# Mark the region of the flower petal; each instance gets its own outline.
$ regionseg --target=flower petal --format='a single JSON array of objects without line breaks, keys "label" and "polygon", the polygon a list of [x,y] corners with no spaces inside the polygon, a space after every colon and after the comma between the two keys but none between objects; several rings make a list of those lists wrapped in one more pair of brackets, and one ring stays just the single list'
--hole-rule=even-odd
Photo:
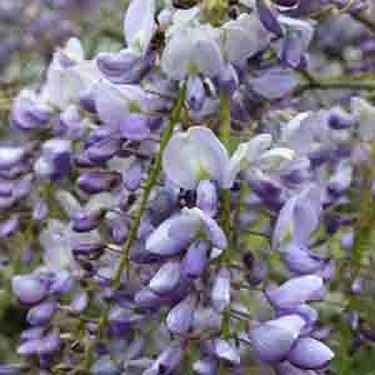
[{"label": "flower petal", "polygon": [[334,358],[334,354],[330,348],[321,342],[313,338],[309,337],[305,337],[298,340],[296,344],[288,355],[288,360],[293,364],[298,367],[305,369],[319,369],[325,366]]}]

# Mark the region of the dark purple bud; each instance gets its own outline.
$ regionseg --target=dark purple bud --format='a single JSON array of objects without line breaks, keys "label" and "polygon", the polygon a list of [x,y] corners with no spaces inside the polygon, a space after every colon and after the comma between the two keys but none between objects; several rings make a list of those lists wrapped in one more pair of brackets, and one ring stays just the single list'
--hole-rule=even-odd
[{"label": "dark purple bud", "polygon": [[91,113],[96,114],[95,95],[93,91],[95,90],[87,90],[80,94],[79,102],[83,108],[87,111]]},{"label": "dark purple bud", "polygon": [[332,158],[332,150],[328,149],[318,149],[318,150],[311,152],[308,156],[310,160],[311,164],[313,168],[317,167],[324,163],[328,161]]},{"label": "dark purple bud", "polygon": [[300,2],[300,0],[273,0],[271,1],[281,7],[288,8],[292,8],[298,6]]},{"label": "dark purple bud", "polygon": [[28,312],[27,317],[27,321],[28,321],[30,325],[43,325],[49,322],[52,317],[56,311],[57,309],[57,305],[55,301],[45,301],[35,306],[31,309]]},{"label": "dark purple bud", "polygon": [[256,3],[259,16],[260,20],[265,28],[269,31],[280,37],[281,37],[283,33],[280,25],[277,19],[277,17],[265,0],[257,0]]},{"label": "dark purple bud", "polygon": [[96,59],[97,65],[100,71],[112,82],[116,84],[125,84],[134,83],[139,80],[141,74],[142,68],[142,61],[138,53],[137,53],[130,48],[128,48],[116,53],[99,53]]},{"label": "dark purple bud", "polygon": [[54,180],[58,180],[62,179],[68,175],[71,170],[71,141],[63,139],[52,139],[47,141],[43,144],[41,157],[37,160],[34,166],[34,169],[37,174],[38,175],[45,178],[50,178]]},{"label": "dark purple bud", "polygon": [[198,111],[202,109],[205,98],[206,97],[205,90],[202,80],[199,76],[193,75],[195,76],[189,76],[188,80],[187,81],[187,101],[190,107],[193,111]]},{"label": "dark purple bud", "polygon": [[71,156],[70,152],[62,152],[64,153],[60,153],[53,158],[53,172],[51,175],[51,179],[56,180],[60,180],[66,177],[70,174],[71,170]]},{"label": "dark purple bud", "polygon": [[9,219],[5,221],[0,224],[0,238],[4,238],[2,239],[13,237],[19,230],[20,221],[19,223],[19,217],[17,214],[13,214]]},{"label": "dark purple bud", "polygon": [[72,251],[75,257],[78,258],[88,258],[92,260],[98,259],[103,254],[105,250],[105,246],[101,243],[97,243],[93,242],[93,243],[78,242],[78,243],[73,245]]},{"label": "dark purple bud", "polygon": [[114,187],[121,181],[121,175],[116,172],[91,172],[83,174],[79,177],[77,182],[80,189],[89,194],[94,194],[111,190]]},{"label": "dark purple bud", "polygon": [[47,293],[47,289],[46,284],[41,281],[37,276],[30,274],[22,275],[14,276],[12,280],[12,285],[13,291],[21,303],[28,305],[32,305],[36,304],[41,301],[45,297]]},{"label": "dark purple bud", "polygon": [[52,114],[52,109],[46,105],[41,103],[38,103],[36,97],[33,96],[33,93],[25,93],[23,96],[21,93],[20,97],[16,99],[13,110],[12,117],[12,125],[19,129],[23,131],[29,131],[31,130],[45,127]]},{"label": "dark purple bud", "polygon": [[76,213],[75,213],[72,219],[72,229],[77,232],[88,232],[96,228],[100,223],[103,217],[103,212],[98,212],[100,213],[95,212],[89,213],[84,211],[80,211]]},{"label": "dark purple bud", "polygon": [[14,183],[13,181],[1,180],[0,185],[0,197],[3,198],[8,198],[12,196],[12,194],[14,187]]},{"label": "dark purple bud", "polygon": [[130,165],[127,170],[124,176],[123,175],[124,183],[124,184],[128,190],[133,191],[139,188],[141,184],[143,175],[143,170],[142,163],[138,160],[134,160]]},{"label": "dark purple bud", "polygon": [[197,240],[192,243],[189,247],[183,259],[182,264],[182,273],[188,277],[195,278],[200,277],[203,273],[206,267],[208,260],[208,253],[210,246],[208,241],[201,240]]},{"label": "dark purple bud", "polygon": [[56,275],[54,279],[51,284],[50,289],[51,293],[53,293],[57,295],[63,295],[67,294],[71,292],[74,286],[74,281],[69,272],[64,271]]},{"label": "dark purple bud", "polygon": [[352,128],[355,124],[355,117],[341,109],[340,107],[336,107],[330,110],[328,122],[330,127],[335,130],[339,130]]},{"label": "dark purple bud", "polygon": [[118,139],[114,139],[106,138],[108,139],[103,139],[94,143],[88,147],[85,151],[86,156],[93,162],[102,162],[107,161],[113,157],[120,149],[120,143]]},{"label": "dark purple bud", "polygon": [[149,117],[143,114],[139,113],[130,113],[122,120],[119,125],[121,137],[123,139],[136,141],[140,141],[146,139],[150,134],[150,128]]},{"label": "dark purple bud", "polygon": [[247,276],[247,281],[248,281],[250,285],[256,286],[258,285],[265,280],[266,277],[268,272],[268,267],[266,262],[261,258],[254,260],[254,263],[252,268],[249,272]]},{"label": "dark purple bud", "polygon": [[264,203],[268,204],[272,206],[278,207],[282,205],[282,198],[281,198],[283,186],[277,182],[270,179],[263,178],[262,180],[258,179],[257,180],[253,179],[249,180],[249,184],[254,193],[258,195],[264,202]]}]

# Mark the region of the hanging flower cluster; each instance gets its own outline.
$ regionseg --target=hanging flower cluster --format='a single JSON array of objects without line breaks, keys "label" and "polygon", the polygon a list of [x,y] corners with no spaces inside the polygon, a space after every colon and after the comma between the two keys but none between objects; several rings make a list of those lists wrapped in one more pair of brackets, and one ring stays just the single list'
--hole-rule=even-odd
[{"label": "hanging flower cluster", "polygon": [[[308,73],[308,52],[318,22],[309,17],[323,6],[314,1],[178,1],[130,0],[124,19],[125,47],[117,52],[102,52],[88,60],[79,39],[73,38],[55,51],[43,84],[23,89],[14,101],[10,121],[11,138],[0,143],[0,238],[11,260],[2,267],[12,269],[11,289],[18,302],[27,309],[27,328],[22,332],[17,352],[23,358],[20,364],[0,366],[0,374],[32,373],[39,368],[41,374],[147,375],[176,374],[248,374],[256,367],[261,374],[298,375],[325,375],[341,344],[335,339],[335,325],[324,318],[324,307],[332,301],[334,292],[342,296],[345,312],[350,312],[350,338],[371,341],[371,330],[357,301],[366,296],[366,272],[372,261],[368,254],[375,224],[374,173],[375,105],[351,90],[341,103],[309,106],[298,96],[306,90],[340,88],[340,81],[316,81]],[[370,82],[353,84],[353,89],[375,90]],[[258,110],[267,112],[258,122]]]}]

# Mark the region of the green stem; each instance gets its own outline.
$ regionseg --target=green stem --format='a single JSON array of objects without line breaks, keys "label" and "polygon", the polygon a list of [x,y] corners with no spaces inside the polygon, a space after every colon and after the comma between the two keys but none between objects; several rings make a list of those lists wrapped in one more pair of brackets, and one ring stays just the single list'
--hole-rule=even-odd
[{"label": "green stem", "polygon": [[220,129],[220,138],[222,142],[226,147],[228,151],[230,151],[231,129],[231,104],[230,97],[224,90],[220,90],[220,122],[221,120]]},{"label": "green stem", "polygon": [[[229,95],[223,90],[221,90],[220,95],[220,138],[222,142],[225,146],[229,152],[230,151],[231,131],[231,104]],[[223,254],[222,263],[227,263],[229,254],[228,253],[232,245],[232,234],[231,211],[231,204],[230,189],[223,189],[221,196],[221,225],[228,239],[228,248]]]},{"label": "green stem", "polygon": [[[158,153],[155,158],[154,162],[151,166],[149,175],[145,183],[145,187],[141,197],[139,207],[136,213],[126,241],[124,245],[119,265],[115,273],[112,283],[112,288],[115,290],[119,288],[121,284],[121,277],[124,270],[128,268],[130,251],[132,245],[137,238],[138,232],[142,217],[145,211],[153,188],[158,181],[162,168],[162,155],[173,133],[174,128],[178,121],[179,121],[184,103],[186,91],[186,86],[184,85],[181,89],[169,121],[163,134],[160,144],[160,148]],[[110,309],[110,303],[107,303],[100,316],[97,329],[99,338],[102,336],[102,331],[107,321],[107,317]],[[89,344],[85,354],[84,364],[84,368],[86,371],[91,367],[93,359],[93,353],[94,345]]]},{"label": "green stem", "polygon": [[[372,191],[372,183],[374,179],[374,173],[371,161],[363,167],[363,188],[359,203],[359,218],[356,230],[352,252],[353,256],[353,278],[357,278],[360,273],[363,256],[372,246],[372,240],[375,223],[375,208]],[[374,160],[372,156],[370,160]]]},{"label": "green stem", "polygon": [[353,13],[355,14],[351,14],[352,18],[353,18],[364,25],[370,30],[373,32],[375,32],[375,20],[367,15],[363,13]]},{"label": "green stem", "polygon": [[137,236],[142,216],[146,208],[152,190],[159,178],[162,168],[162,155],[173,133],[174,128],[177,122],[179,121],[185,97],[185,87],[182,88],[169,122],[165,130],[160,143],[160,149],[155,159],[146,182],[138,210],[136,214],[123,249],[123,254],[120,260],[119,266],[115,274],[112,286],[115,289],[119,287],[121,280],[121,275],[124,269],[128,266],[130,249]]},{"label": "green stem", "polygon": [[[234,246],[234,242],[231,212],[231,195],[229,189],[223,189],[221,196],[221,214],[220,218],[222,228],[228,239],[228,246],[223,253],[220,262],[223,265],[228,265],[230,262],[231,251]],[[231,104],[229,95],[223,90],[220,93],[220,119],[221,123],[220,130],[220,139],[230,153],[231,129]],[[228,339],[230,335],[230,313],[227,309],[223,314],[223,318],[221,328],[221,333],[224,339]],[[221,363],[219,373],[221,374],[225,371],[225,367],[223,367],[223,363]]]}]

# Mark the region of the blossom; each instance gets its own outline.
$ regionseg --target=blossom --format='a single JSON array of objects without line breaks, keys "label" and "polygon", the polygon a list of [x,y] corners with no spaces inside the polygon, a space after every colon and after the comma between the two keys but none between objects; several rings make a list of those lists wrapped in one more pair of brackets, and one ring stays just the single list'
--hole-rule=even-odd
[{"label": "blossom", "polygon": [[185,189],[194,189],[201,180],[210,180],[214,181],[220,186],[224,185],[225,177],[225,168],[229,161],[228,155],[225,148],[210,129],[196,126],[188,129],[186,133],[178,133],[174,135],[168,144],[163,156],[163,169],[169,179],[176,185]]}]

